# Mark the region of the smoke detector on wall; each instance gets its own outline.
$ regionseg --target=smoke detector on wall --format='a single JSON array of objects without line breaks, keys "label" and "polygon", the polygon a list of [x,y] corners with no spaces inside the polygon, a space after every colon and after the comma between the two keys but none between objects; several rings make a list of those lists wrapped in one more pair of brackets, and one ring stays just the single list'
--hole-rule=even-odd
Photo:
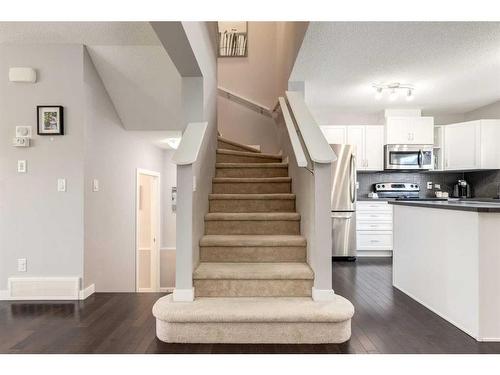
[{"label": "smoke detector on wall", "polygon": [[414,99],[414,95],[415,87],[409,84],[404,84],[397,82],[391,83],[377,83],[372,85],[375,91],[375,99],[380,101],[383,97],[384,93],[388,93],[388,97],[389,101],[395,101],[399,98],[400,94],[404,95],[407,101],[410,101]]}]

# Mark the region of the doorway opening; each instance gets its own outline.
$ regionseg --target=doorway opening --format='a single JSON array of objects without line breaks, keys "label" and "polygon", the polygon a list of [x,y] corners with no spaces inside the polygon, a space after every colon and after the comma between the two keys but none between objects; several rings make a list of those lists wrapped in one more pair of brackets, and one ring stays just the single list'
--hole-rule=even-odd
[{"label": "doorway opening", "polygon": [[136,292],[160,292],[160,173],[137,168],[136,211]]}]

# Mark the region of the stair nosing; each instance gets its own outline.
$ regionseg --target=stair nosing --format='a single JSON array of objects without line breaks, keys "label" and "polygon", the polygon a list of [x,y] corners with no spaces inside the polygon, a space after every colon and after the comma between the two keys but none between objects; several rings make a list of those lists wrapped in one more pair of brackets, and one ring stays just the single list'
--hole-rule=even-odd
[{"label": "stair nosing", "polygon": [[[193,280],[308,280],[306,281],[314,280],[314,273],[309,265],[305,262],[277,262],[261,263],[239,262],[229,262],[225,263],[219,262],[201,262],[193,273]],[[287,271],[292,274],[285,275],[281,272],[277,272],[271,268],[276,265],[283,268],[292,268],[299,266],[302,270]],[[223,275],[210,275],[210,272],[215,272],[209,268],[219,268]],[[250,271],[261,273],[249,274],[245,274],[242,268],[254,268]],[[229,274],[236,271],[240,271],[233,276]],[[268,268],[265,271],[259,270],[259,268]]]},{"label": "stair nosing", "polygon": [[215,153],[220,154],[238,156],[246,156],[260,158],[264,158],[282,160],[282,155],[263,153],[257,153],[251,152],[241,151],[222,149],[217,149]]},{"label": "stair nosing", "polygon": [[210,193],[209,196],[209,200],[292,200],[296,199],[296,195],[292,193],[264,193],[266,194],[254,193],[247,194],[241,193]]},{"label": "stair nosing", "polygon": [[227,169],[232,168],[236,169],[253,168],[257,169],[258,168],[276,168],[287,169],[289,165],[288,163],[216,163],[216,168],[223,169]]},{"label": "stair nosing", "polygon": [[218,135],[217,140],[231,145],[236,147],[240,147],[249,150],[249,152],[261,153],[261,151],[253,147],[230,140],[221,136],[219,136]]},{"label": "stair nosing", "polygon": [[256,213],[207,213],[205,216],[205,221],[300,221],[300,214],[295,212],[258,212]]},{"label": "stair nosing", "polygon": [[291,183],[293,178],[289,177],[213,177],[212,182],[215,183]]},{"label": "stair nosing", "polygon": [[301,235],[203,235],[199,242],[199,247],[307,247],[307,241],[305,237]]}]

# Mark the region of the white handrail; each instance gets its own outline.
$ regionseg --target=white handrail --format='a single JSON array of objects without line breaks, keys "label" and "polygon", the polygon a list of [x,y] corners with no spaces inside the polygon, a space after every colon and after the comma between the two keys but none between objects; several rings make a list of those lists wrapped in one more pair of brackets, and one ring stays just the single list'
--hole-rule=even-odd
[{"label": "white handrail", "polygon": [[245,105],[247,107],[266,116],[273,117],[273,113],[278,103],[272,108],[270,108],[264,105],[247,98],[232,91],[228,89],[222,87],[218,87],[218,94],[221,96],[231,100],[239,104]]},{"label": "white handrail", "polygon": [[313,161],[317,163],[330,163],[336,160],[337,158],[331,147],[327,142],[317,123],[312,116],[300,92],[288,91],[287,90],[286,95],[306,148],[311,159]]},{"label": "white handrail", "polygon": [[291,116],[286,102],[285,98],[279,96],[279,102],[284,119],[290,140],[297,164],[300,167],[308,167],[307,159],[303,150]]},{"label": "white handrail", "polygon": [[203,142],[208,124],[207,122],[200,122],[196,123],[189,123],[187,127],[182,136],[182,138],[178,148],[174,154],[172,160],[176,165],[186,165],[193,164],[198,158],[201,146]]}]

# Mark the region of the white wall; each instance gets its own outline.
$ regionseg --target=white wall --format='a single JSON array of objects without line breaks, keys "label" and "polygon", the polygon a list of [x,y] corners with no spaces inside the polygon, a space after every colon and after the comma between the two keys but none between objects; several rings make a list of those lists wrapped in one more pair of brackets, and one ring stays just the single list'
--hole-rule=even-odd
[{"label": "white wall", "polygon": [[482,119],[500,119],[500,101],[498,101],[482,107],[470,112],[464,114],[464,119],[466,121]]},{"label": "white wall", "polygon": [[[162,150],[124,130],[110,99],[88,54],[84,54],[85,112],[86,133],[85,138],[85,286],[94,283],[98,292],[135,292],[135,257],[136,169],[141,168],[162,173],[165,155]],[[100,192],[91,192],[92,179],[100,180]]]},{"label": "white wall", "polygon": [[[307,22],[248,22],[248,57],[238,58],[218,58],[218,85],[271,109],[276,105],[278,97],[287,89],[288,79],[308,24]],[[218,98],[218,126],[222,136],[246,144],[260,144],[264,152],[279,152],[279,141],[275,130],[270,128],[269,124],[272,120],[231,101],[224,98]]]},{"label": "white wall", "polygon": [[212,187],[211,181],[215,173],[215,152],[217,141],[217,65],[215,46],[213,42],[215,30],[207,22],[183,22],[184,27],[190,44],[201,71],[203,78],[203,112],[201,121],[208,121],[208,126],[206,132],[206,141],[202,146],[197,163],[193,163],[193,173],[197,182],[196,190],[193,194],[193,213],[194,217],[193,228],[193,268],[199,263],[199,241],[204,233],[204,216],[208,211],[208,195],[211,191]]},{"label": "white wall", "polygon": [[[83,276],[83,168],[84,148],[83,141],[84,125],[83,90],[81,77],[83,49],[81,45],[1,45],[0,50],[0,138],[2,144],[0,148],[0,290],[6,289],[8,276]],[[64,105],[65,135],[51,138],[36,135],[36,105]],[[27,66],[36,68],[39,81],[35,84],[8,83],[8,68],[15,66]],[[16,125],[29,125],[33,127],[33,147],[22,149],[10,147]],[[18,159],[27,160],[28,174],[17,174],[16,169]],[[27,273],[17,273],[17,258],[27,258]],[[57,192],[57,178],[67,178],[67,193]]]}]

